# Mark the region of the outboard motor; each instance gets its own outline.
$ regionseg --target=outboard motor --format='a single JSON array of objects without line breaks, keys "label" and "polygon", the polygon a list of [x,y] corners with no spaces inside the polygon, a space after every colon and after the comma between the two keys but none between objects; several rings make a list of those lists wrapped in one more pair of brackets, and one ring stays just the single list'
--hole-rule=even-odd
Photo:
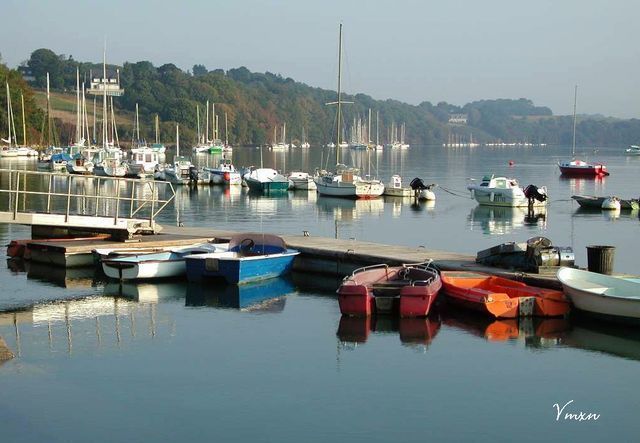
[{"label": "outboard motor", "polygon": [[424,183],[422,179],[416,177],[410,182],[410,186],[414,191],[417,190],[421,190],[429,188],[424,184]]},{"label": "outboard motor", "polygon": [[199,173],[197,168],[194,166],[190,166],[189,171],[189,178],[190,182],[194,184],[198,182],[199,177]]},{"label": "outboard motor", "polygon": [[524,190],[524,194],[531,203],[535,200],[542,202],[546,201],[548,197],[546,187],[542,187],[538,188],[538,187],[530,183]]}]

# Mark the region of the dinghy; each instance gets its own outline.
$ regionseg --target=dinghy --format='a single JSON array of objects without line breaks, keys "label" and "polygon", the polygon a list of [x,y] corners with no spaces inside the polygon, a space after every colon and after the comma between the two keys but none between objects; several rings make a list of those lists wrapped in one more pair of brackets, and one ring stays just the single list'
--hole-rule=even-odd
[{"label": "dinghy", "polygon": [[562,316],[568,313],[570,309],[569,303],[561,291],[529,286],[524,283],[482,273],[457,271],[440,272],[445,293],[450,301],[468,308],[480,311],[496,318],[515,318],[523,316],[542,316],[547,317]]},{"label": "dinghy", "polygon": [[231,238],[228,251],[186,256],[187,278],[191,281],[199,281],[206,278],[222,278],[231,284],[241,284],[278,277],[287,274],[291,269],[293,261],[299,251],[292,249],[288,249],[283,239],[274,235],[255,233],[241,233]]},{"label": "dinghy", "polygon": [[386,313],[399,312],[400,317],[423,317],[428,315],[431,306],[435,300],[442,285],[438,272],[426,264],[406,264],[401,266],[391,267],[385,264],[380,264],[357,269],[349,276],[344,279],[338,291],[339,304],[342,315],[359,316],[368,316],[374,313]]},{"label": "dinghy", "polygon": [[147,254],[129,255],[121,257],[102,259],[102,268],[104,272],[108,277],[121,280],[153,279],[160,278],[179,277],[184,275],[186,271],[185,262],[185,257],[197,254],[203,254],[223,251],[225,247],[220,244],[205,243],[199,245],[172,249],[168,251]]},{"label": "dinghy", "polygon": [[637,280],[620,278],[572,268],[563,267],[558,271],[557,276],[563,286],[565,293],[577,309],[615,319],[640,319],[640,284]]}]

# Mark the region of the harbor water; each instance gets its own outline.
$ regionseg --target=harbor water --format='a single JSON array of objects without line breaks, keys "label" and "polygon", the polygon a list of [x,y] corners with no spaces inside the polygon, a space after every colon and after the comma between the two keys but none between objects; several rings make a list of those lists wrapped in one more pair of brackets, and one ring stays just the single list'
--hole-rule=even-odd
[{"label": "harbor water", "polygon": [[[183,281],[118,284],[93,269],[57,269],[43,264],[8,262],[0,271],[0,335],[16,357],[0,364],[0,418],[3,441],[263,441],[296,442],[480,441],[637,440],[640,425],[635,416],[640,407],[636,385],[640,356],[640,334],[636,326],[613,325],[578,316],[548,320],[494,321],[440,303],[427,319],[374,318],[369,320],[341,318],[335,293],[339,277],[299,275],[241,288],[193,285]],[[414,146],[405,151],[359,152],[343,150],[343,163],[354,164],[387,182],[392,174],[400,174],[407,184],[414,176],[436,185],[436,203],[416,203],[409,199],[344,200],[321,197],[310,191],[255,196],[245,190],[216,187],[177,188],[176,201],[159,216],[159,223],[237,230],[347,238],[473,254],[496,244],[544,235],[556,245],[574,247],[577,265],[586,266],[586,245],[596,244],[616,246],[614,271],[637,274],[640,220],[637,212],[583,211],[570,197],[577,194],[638,198],[637,180],[640,158],[624,156],[624,148],[579,149],[582,159],[605,162],[612,175],[599,180],[561,178],[556,163],[571,153],[567,147],[451,148]],[[503,175],[548,188],[549,207],[530,216],[525,209],[479,207],[466,190],[467,178],[481,179],[486,174]],[[334,167],[335,150],[314,149],[279,152],[237,147],[231,156],[236,166],[262,165],[287,171]],[[28,226],[0,225],[1,244],[31,235]],[[0,168],[33,169],[33,161],[0,160]],[[216,157],[198,157],[199,164],[215,164]]]}]

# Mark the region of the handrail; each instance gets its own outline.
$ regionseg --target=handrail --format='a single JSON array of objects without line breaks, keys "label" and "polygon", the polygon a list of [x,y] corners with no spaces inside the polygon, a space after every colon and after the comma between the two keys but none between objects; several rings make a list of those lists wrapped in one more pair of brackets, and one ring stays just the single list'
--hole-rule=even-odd
[{"label": "handrail", "polygon": [[[121,218],[119,203],[123,202],[129,206],[128,214],[130,219],[143,210],[147,209],[149,223],[153,226],[155,217],[175,198],[175,190],[171,183],[144,179],[134,179],[118,177],[100,177],[85,175],[74,175],[49,172],[9,169],[0,169],[0,175],[8,173],[8,182],[4,189],[0,189],[0,194],[9,193],[8,210],[16,221],[18,215],[25,212],[32,213],[65,215],[65,223],[69,222],[69,215],[95,216],[113,217],[115,226]],[[95,193],[91,190],[83,191],[73,190],[74,183],[91,183],[95,188]],[[65,200],[61,207],[53,208],[52,201],[56,198]],[[54,177],[62,180],[56,187],[64,186],[67,190],[54,190]],[[44,201],[40,199],[35,200],[35,208],[32,208],[34,200],[28,200],[28,196],[40,196],[47,197]],[[78,208],[72,210],[72,202],[76,199],[83,199]],[[87,201],[95,201],[95,210],[87,209]],[[122,185],[131,187],[131,191],[122,195]],[[46,177],[44,183],[36,178],[35,182],[27,178],[32,177]],[[99,203],[114,201],[115,205],[103,205]],[[169,197],[160,198],[160,192]],[[25,211],[28,204],[31,211]],[[89,210],[91,215],[85,213]],[[111,186],[116,186],[115,191]]]}]

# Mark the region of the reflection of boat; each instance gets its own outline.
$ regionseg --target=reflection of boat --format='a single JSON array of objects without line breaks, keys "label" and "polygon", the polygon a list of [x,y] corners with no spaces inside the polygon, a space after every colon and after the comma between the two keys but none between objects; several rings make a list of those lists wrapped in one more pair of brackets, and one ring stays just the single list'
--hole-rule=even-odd
[{"label": "reflection of boat", "polygon": [[380,333],[399,332],[400,342],[407,344],[412,344],[429,345],[437,334],[440,328],[440,321],[429,317],[423,318],[372,317],[355,317],[343,315],[340,320],[336,335],[342,342],[353,343],[362,343],[366,342],[371,332]]},{"label": "reflection of boat", "polygon": [[443,324],[469,332],[474,335],[485,338],[489,341],[505,341],[523,338],[531,344],[538,343],[555,343],[566,335],[571,327],[569,320],[562,318],[533,318],[529,317],[517,319],[495,319],[468,311],[458,310],[452,311],[444,306],[440,311]]},{"label": "reflection of boat", "polygon": [[288,248],[282,238],[274,235],[255,233],[241,233],[233,236],[230,241],[228,251],[187,256],[186,261],[187,276],[190,281],[197,281],[207,278],[224,278],[229,284],[240,284],[277,277],[287,274],[291,269],[293,261],[299,251]]},{"label": "reflection of boat", "polygon": [[480,205],[515,207],[528,207],[530,199],[533,206],[542,206],[546,205],[547,197],[546,187],[537,187],[533,185],[529,185],[524,189],[520,187],[516,179],[504,177],[496,177],[493,175],[488,175],[483,177],[479,184],[472,179],[468,183],[467,188]]},{"label": "reflection of boat", "polygon": [[360,218],[363,214],[380,214],[384,212],[384,200],[380,199],[360,199],[356,200],[339,198],[334,197],[320,196],[317,200],[317,204],[320,211],[332,214],[337,220],[348,220]]},{"label": "reflection of boat", "polygon": [[183,282],[160,282],[148,283],[126,282],[120,282],[108,281],[104,287],[104,295],[117,296],[122,296],[138,302],[149,303],[156,303],[161,300],[180,299],[185,296],[186,286]]},{"label": "reflection of boat", "polygon": [[592,319],[577,316],[573,320],[572,330],[563,338],[563,344],[574,348],[603,353],[633,360],[640,361],[640,333],[636,327],[605,322],[593,322]]},{"label": "reflection of boat", "polygon": [[80,288],[87,289],[93,286],[96,275],[96,268],[92,267],[68,268],[57,266],[49,266],[49,265],[32,261],[28,262],[27,273],[27,278],[31,280],[37,280],[53,284],[60,287],[71,288]]},{"label": "reflection of boat", "polygon": [[196,283],[189,283],[187,289],[186,306],[201,306],[243,309],[250,308],[271,311],[283,311],[286,295],[292,293],[295,289],[290,279],[281,277],[272,279],[249,283],[244,285],[216,285],[206,286]]},{"label": "reflection of boat", "polygon": [[368,316],[374,313],[388,313],[398,310],[401,317],[424,317],[428,315],[431,306],[435,300],[442,285],[438,272],[426,264],[414,264],[391,267],[385,264],[357,268],[352,274],[344,279],[338,291],[338,297],[341,313],[345,315],[358,316]]},{"label": "reflection of boat", "polygon": [[557,276],[563,286],[565,292],[577,309],[591,313],[615,319],[640,319],[640,282],[572,268],[562,267],[558,272]]},{"label": "reflection of boat", "polygon": [[121,257],[102,259],[102,268],[104,272],[108,277],[121,280],[152,279],[159,278],[178,277],[184,275],[186,271],[185,262],[185,257],[197,254],[203,254],[226,250],[224,247],[210,243],[205,243],[199,245],[179,248],[175,248],[169,251],[148,254],[126,255]]},{"label": "reflection of boat", "polygon": [[490,275],[472,272],[447,271],[440,273],[445,293],[452,302],[484,313],[496,318],[516,318],[520,316],[562,316],[568,313],[570,308],[569,303],[561,291],[529,286],[524,283]]},{"label": "reflection of boat", "polygon": [[[607,199],[610,199],[611,197],[600,196],[574,195],[571,198],[575,200],[579,204],[581,208],[598,209],[598,210],[603,209],[603,205]],[[620,210],[636,210],[640,208],[639,200],[635,199],[619,199],[620,205]]]},{"label": "reflection of boat", "polygon": [[536,208],[535,212],[529,213],[527,208],[515,207],[503,207],[478,205],[471,210],[468,220],[472,230],[477,224],[481,227],[483,232],[494,234],[503,234],[508,233],[513,229],[528,225],[536,227],[541,224],[544,228],[546,221],[546,207]]}]

